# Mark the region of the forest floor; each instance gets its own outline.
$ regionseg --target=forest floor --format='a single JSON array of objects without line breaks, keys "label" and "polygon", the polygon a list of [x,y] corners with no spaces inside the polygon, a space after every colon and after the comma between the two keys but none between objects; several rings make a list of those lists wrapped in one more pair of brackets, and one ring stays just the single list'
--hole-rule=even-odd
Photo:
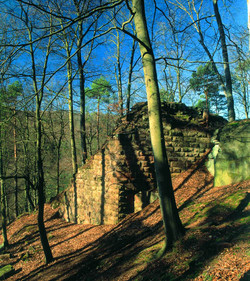
[{"label": "forest floor", "polygon": [[36,212],[29,214],[24,214],[8,226],[8,238],[11,246],[6,254],[0,256],[2,265],[11,264],[15,270],[14,274],[5,280],[109,280],[121,281],[132,280],[196,280],[250,280],[250,256],[248,235],[249,211],[249,181],[227,186],[213,187],[213,178],[203,165],[199,164],[173,180],[176,199],[181,219],[187,231],[184,237],[174,245],[173,250],[157,261],[154,257],[163,245],[164,236],[158,199],[147,207],[143,211],[130,215],[118,224],[109,226],[81,225],[66,222],[59,218],[57,210],[46,204],[45,209],[45,221],[49,242],[55,259],[53,263],[46,265],[38,233]]}]

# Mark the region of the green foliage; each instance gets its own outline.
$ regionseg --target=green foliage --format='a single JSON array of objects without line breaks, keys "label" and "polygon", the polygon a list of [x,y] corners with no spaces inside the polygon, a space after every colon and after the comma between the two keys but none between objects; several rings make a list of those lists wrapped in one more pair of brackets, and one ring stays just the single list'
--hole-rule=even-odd
[{"label": "green foliage", "polygon": [[192,77],[190,80],[190,85],[191,89],[195,90],[197,93],[202,94],[206,92],[209,94],[213,94],[218,92],[219,88],[219,82],[217,76],[214,71],[211,64],[207,64],[204,66],[202,65],[197,68],[196,72],[192,73]]},{"label": "green foliage", "polygon": [[220,83],[216,74],[212,67],[212,64],[209,63],[204,66],[202,65],[197,68],[196,72],[193,73],[191,78],[189,82],[191,88],[201,96],[201,100],[198,101],[196,107],[204,109],[206,108],[211,111],[211,109],[214,113],[218,114],[223,111],[226,107],[226,99],[224,95],[220,94],[219,87]]},{"label": "green foliage", "polygon": [[7,88],[5,87],[1,87],[0,90],[0,112],[1,112],[0,116],[0,120],[3,121],[7,118],[12,109],[16,107],[17,103],[17,98],[22,94],[23,90],[22,85],[20,84],[21,83],[17,81],[7,86]]},{"label": "green foliage", "polygon": [[109,81],[108,81],[102,76],[99,78],[94,80],[90,88],[86,88],[86,95],[90,98],[97,99],[98,101],[102,101],[106,103],[108,103],[111,96],[112,90],[112,88]]},{"label": "green foliage", "polygon": [[206,109],[206,103],[205,96],[203,95],[201,95],[200,98],[195,105],[196,108],[202,109]]}]

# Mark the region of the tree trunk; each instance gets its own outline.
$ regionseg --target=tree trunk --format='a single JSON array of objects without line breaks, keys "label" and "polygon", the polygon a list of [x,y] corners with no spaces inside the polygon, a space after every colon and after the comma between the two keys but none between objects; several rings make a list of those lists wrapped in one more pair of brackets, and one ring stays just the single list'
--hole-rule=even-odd
[{"label": "tree trunk", "polygon": [[99,135],[100,131],[100,127],[99,129],[100,125],[100,98],[98,98],[97,101],[97,150],[101,149],[100,148],[100,133]]},{"label": "tree trunk", "polygon": [[117,80],[118,90],[118,96],[119,112],[120,110],[119,114],[122,118],[123,114],[123,101],[122,84],[121,66],[120,59],[120,40],[119,31],[117,31],[117,60],[118,76]]},{"label": "tree trunk", "polygon": [[127,96],[126,111],[127,117],[130,110],[131,91],[132,77],[133,70],[133,66],[135,50],[135,41],[133,38],[133,41],[131,53],[129,69],[128,83],[127,88]]},{"label": "tree trunk", "polygon": [[41,145],[42,131],[41,125],[40,110],[40,106],[41,104],[39,100],[38,93],[36,93],[36,114],[37,136],[36,142],[37,162],[37,173],[38,177],[37,179],[38,201],[38,224],[40,237],[44,252],[46,261],[46,265],[47,264],[53,261],[53,258],[51,250],[48,241],[45,227],[44,222],[44,202],[44,175],[42,157]]},{"label": "tree trunk", "polygon": [[246,117],[247,120],[249,118],[248,107],[249,109],[248,105],[248,102],[247,95],[248,97],[247,92],[247,85],[243,88],[242,93],[243,91],[243,104]]},{"label": "tree trunk", "polygon": [[213,4],[216,20],[217,22],[220,35],[220,38],[222,49],[223,62],[225,75],[226,85],[226,93],[228,112],[228,117],[230,122],[235,120],[234,102],[233,98],[232,89],[232,83],[230,69],[228,55],[226,41],[223,24],[221,18],[218,8],[218,2],[217,0],[213,0]]},{"label": "tree trunk", "polygon": [[7,222],[6,207],[5,183],[4,184],[3,173],[3,150],[1,140],[1,125],[0,128],[0,182],[1,190],[0,188],[1,208],[1,213],[2,227],[3,245],[4,249],[8,249],[7,248],[9,245],[7,237]]},{"label": "tree trunk", "polygon": [[180,62],[178,58],[177,63],[177,70],[176,68],[177,76],[178,91],[179,99],[180,104],[182,101],[182,95],[181,86],[180,71]]},{"label": "tree trunk", "polygon": [[[68,101],[69,107],[69,119],[70,133],[71,147],[72,165],[73,172],[73,176],[75,176],[77,172],[77,163],[76,146],[75,139],[74,120],[73,101],[73,93],[72,80],[71,67],[72,69],[71,63],[72,62],[68,61],[67,66],[68,83],[69,97]],[[67,56],[70,57],[70,54],[67,53]]]},{"label": "tree trunk", "polygon": [[16,133],[16,117],[15,115],[16,111],[14,108],[14,125],[13,134],[14,150],[14,157],[15,173],[15,205],[15,214],[17,218],[19,216],[18,203],[18,187],[17,170],[17,150]]},{"label": "tree trunk", "polygon": [[79,71],[80,87],[80,130],[81,144],[82,164],[85,164],[87,157],[87,153],[86,134],[86,126],[85,107],[85,91],[84,86],[85,82],[84,78],[83,69],[82,67],[79,67]]},{"label": "tree trunk", "polygon": [[[38,194],[38,225],[41,242],[45,256],[46,262],[47,264],[53,261],[52,253],[48,241],[46,231],[44,223],[44,176],[42,156],[42,122],[40,114],[41,110],[41,106],[43,95],[43,91],[45,75],[48,59],[50,47],[50,40],[49,38],[44,65],[42,80],[41,84],[41,91],[38,91],[37,79],[36,68],[35,55],[33,47],[33,44],[30,44],[30,51],[32,66],[32,74],[33,86],[35,94],[36,100],[36,112],[35,116],[36,120],[35,124],[36,128],[36,157],[37,181],[36,185]],[[29,41],[32,42],[32,30],[27,24],[27,29],[29,37]]]},{"label": "tree trunk", "polygon": [[[78,25],[80,37],[77,41],[77,46],[78,50],[77,52],[78,70],[79,74],[80,92],[80,129],[81,149],[81,159],[83,166],[85,163],[87,158],[87,154],[86,133],[86,127],[85,106],[85,81],[83,67],[82,57],[81,53],[82,33],[82,23],[83,22],[79,21]],[[80,12],[76,15],[80,16]]]},{"label": "tree trunk", "polygon": [[143,65],[148,104],[148,108],[150,132],[151,142],[154,155],[155,167],[156,176],[159,194],[161,210],[166,237],[165,245],[161,252],[164,253],[166,249],[171,248],[174,242],[180,238],[185,232],[179,217],[174,195],[171,178],[165,146],[162,123],[161,114],[160,96],[159,91],[156,69],[154,55],[148,33],[143,0],[132,0],[134,16],[134,21],[138,39],[140,40],[140,49]]},{"label": "tree trunk", "polygon": [[57,172],[57,195],[59,194],[60,190],[60,147],[57,147],[57,167],[56,172],[57,170],[56,174]]},{"label": "tree trunk", "polygon": [[5,192],[5,187],[4,180],[1,175],[0,177],[1,193],[1,217],[2,223],[1,228],[2,226],[3,245],[4,249],[7,249],[9,245],[7,237],[7,220],[6,209]]},{"label": "tree trunk", "polygon": [[1,218],[2,222],[1,224],[2,228],[3,244],[4,249],[8,249],[7,248],[9,245],[7,235],[7,218],[6,209],[7,205],[6,202],[5,183],[3,178],[4,176],[4,169],[3,164],[4,166],[3,153],[3,145],[2,140],[4,139],[3,132],[1,113],[1,109],[0,111],[0,194],[1,214]]}]

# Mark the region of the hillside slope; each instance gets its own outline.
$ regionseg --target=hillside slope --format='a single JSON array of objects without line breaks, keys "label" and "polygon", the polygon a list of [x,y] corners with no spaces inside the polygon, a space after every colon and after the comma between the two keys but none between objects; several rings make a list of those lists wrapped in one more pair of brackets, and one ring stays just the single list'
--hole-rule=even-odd
[{"label": "hillside slope", "polygon": [[249,181],[227,186],[213,187],[213,178],[202,163],[198,163],[196,166],[183,173],[179,177],[174,179],[175,194],[181,218],[187,230],[185,237],[176,244],[172,252],[167,253],[165,257],[155,262],[153,258],[162,245],[164,237],[158,200],[151,204],[142,211],[128,216],[117,225],[108,226],[78,225],[66,222],[58,217],[58,212],[46,204],[45,217],[49,240],[55,260],[51,265],[45,265],[36,222],[36,213],[30,214],[25,214],[8,226],[8,235],[11,246],[9,250],[10,255],[0,256],[2,265],[12,264],[15,270],[15,274],[6,280],[123,280],[247,280],[247,275],[250,268],[249,257],[249,249],[247,243],[247,222],[249,222]]}]

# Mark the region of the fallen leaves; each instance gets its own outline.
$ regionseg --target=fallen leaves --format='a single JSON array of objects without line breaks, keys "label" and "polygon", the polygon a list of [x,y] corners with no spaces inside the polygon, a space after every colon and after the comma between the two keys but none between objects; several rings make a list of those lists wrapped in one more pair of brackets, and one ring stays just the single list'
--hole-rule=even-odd
[{"label": "fallen leaves", "polygon": [[[173,180],[176,199],[182,221],[186,226],[188,230],[185,236],[175,247],[173,252],[167,254],[162,260],[155,262],[151,259],[160,248],[164,239],[164,233],[162,227],[160,210],[158,200],[151,204],[142,211],[128,216],[117,225],[79,225],[66,222],[56,216],[57,210],[53,210],[47,203],[45,207],[45,224],[48,234],[49,241],[55,261],[46,267],[37,227],[37,213],[24,214],[8,226],[8,236],[11,246],[9,250],[10,255],[4,259],[4,264],[12,264],[17,273],[7,280],[87,280],[120,280],[124,281],[136,278],[141,281],[144,277],[150,280],[158,280],[157,275],[167,279],[175,278],[198,281],[213,280],[228,280],[237,281],[250,270],[249,257],[247,256],[248,246],[244,238],[241,221],[226,221],[228,209],[213,209],[213,215],[205,217],[201,215],[209,212],[208,206],[213,204],[238,190],[248,191],[250,181],[228,186],[218,187],[213,187],[213,178],[202,165],[185,172]],[[246,207],[245,211],[250,209]]]}]

